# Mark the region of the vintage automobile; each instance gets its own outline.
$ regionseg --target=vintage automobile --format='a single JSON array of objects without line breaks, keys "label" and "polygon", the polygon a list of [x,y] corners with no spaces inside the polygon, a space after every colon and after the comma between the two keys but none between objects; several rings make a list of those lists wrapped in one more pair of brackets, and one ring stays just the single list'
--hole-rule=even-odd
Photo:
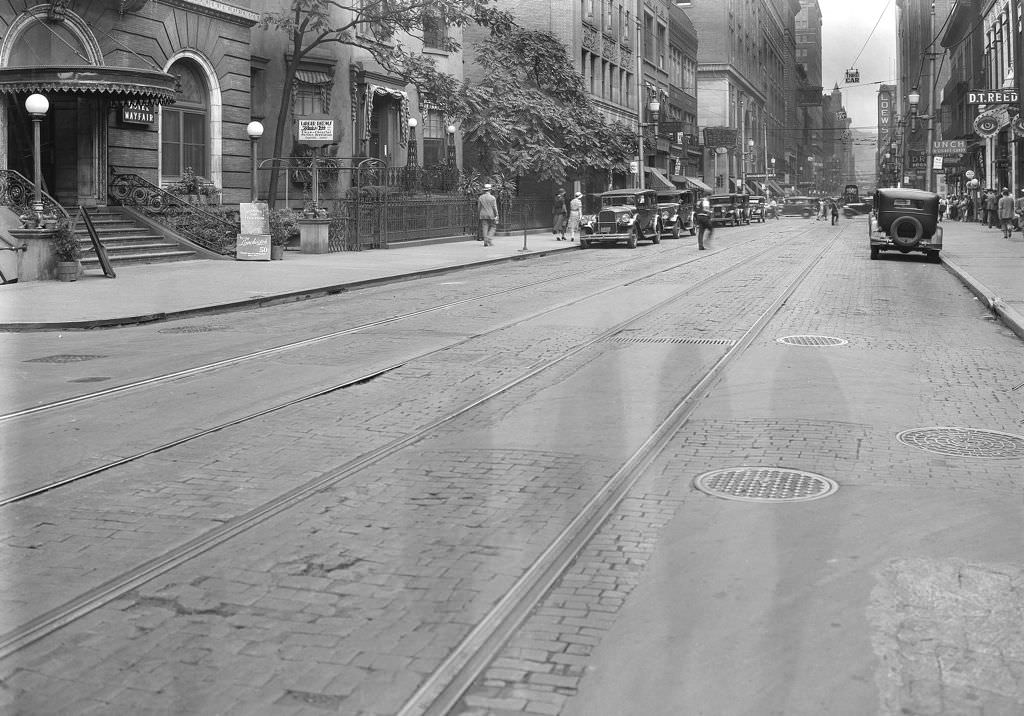
[{"label": "vintage automobile", "polygon": [[764,223],[766,219],[766,213],[767,201],[764,196],[754,195],[749,196],[748,216],[750,221],[757,221]]},{"label": "vintage automobile", "polygon": [[586,229],[581,233],[580,248],[588,248],[595,243],[626,243],[629,248],[636,248],[639,241],[648,240],[656,244],[661,240],[661,219],[657,201],[657,193],[653,190],[623,189],[604,192],[600,196],[600,208],[592,225],[592,234]]},{"label": "vintage automobile", "polygon": [[844,204],[842,209],[843,215],[847,218],[852,218],[870,213],[870,205],[865,202],[854,202]]},{"label": "vintage automobile", "polygon": [[719,224],[726,224],[732,226],[750,222],[747,213],[747,194],[715,194],[709,197],[711,208],[711,217],[712,225]]},{"label": "vintage automobile", "polygon": [[657,194],[657,202],[660,218],[662,237],[669,236],[677,240],[683,230],[687,230],[690,236],[696,235],[696,227],[694,221],[694,212],[696,197],[695,191],[689,190],[658,189]]},{"label": "vintage automobile", "polygon": [[781,209],[781,216],[790,216],[794,215],[809,218],[817,214],[818,198],[807,196],[790,196],[786,198],[785,203]]},{"label": "vintage automobile", "polygon": [[895,250],[905,254],[913,251],[924,253],[931,261],[939,263],[942,244],[942,229],[938,224],[939,194],[916,189],[902,188],[879,188],[874,195],[874,208],[869,218],[870,259],[877,259],[881,251]]}]

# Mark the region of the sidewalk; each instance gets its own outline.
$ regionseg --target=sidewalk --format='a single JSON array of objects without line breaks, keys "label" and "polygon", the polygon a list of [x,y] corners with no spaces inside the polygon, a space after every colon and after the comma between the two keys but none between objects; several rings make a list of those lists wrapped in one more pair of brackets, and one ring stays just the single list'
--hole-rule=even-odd
[{"label": "sidewalk", "polygon": [[[123,266],[114,280],[106,278],[96,269],[74,282],[40,281],[0,285],[0,330],[69,329],[123,325],[252,307],[324,295],[350,289],[454,270],[459,268],[547,255],[556,251],[576,250],[580,244],[556,241],[549,232],[531,234],[526,238],[527,251],[523,251],[523,236],[498,236],[493,247],[485,247],[477,240],[381,250],[319,254],[287,252],[283,261],[264,262],[202,260],[164,264]],[[1003,238],[1001,230],[986,228],[979,224],[945,221],[943,258],[946,267],[970,288],[1008,326],[1024,340],[1024,234],[1015,233],[1010,241]],[[679,241],[693,243],[689,236]]]}]

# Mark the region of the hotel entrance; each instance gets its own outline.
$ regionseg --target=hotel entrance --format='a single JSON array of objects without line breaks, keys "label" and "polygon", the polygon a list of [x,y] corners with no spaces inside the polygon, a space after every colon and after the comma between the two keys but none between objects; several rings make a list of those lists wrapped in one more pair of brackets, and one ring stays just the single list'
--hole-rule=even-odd
[{"label": "hotel entrance", "polygon": [[[105,145],[105,139],[102,135],[103,125],[99,120],[105,111],[107,102],[100,97],[67,93],[49,95],[49,110],[40,123],[40,150],[42,177],[42,189],[65,207],[90,206],[105,203],[100,182],[102,158],[98,149]],[[34,180],[33,153],[33,121],[25,107],[26,93],[11,96],[8,106],[7,121],[8,168],[15,170],[30,180]]]}]

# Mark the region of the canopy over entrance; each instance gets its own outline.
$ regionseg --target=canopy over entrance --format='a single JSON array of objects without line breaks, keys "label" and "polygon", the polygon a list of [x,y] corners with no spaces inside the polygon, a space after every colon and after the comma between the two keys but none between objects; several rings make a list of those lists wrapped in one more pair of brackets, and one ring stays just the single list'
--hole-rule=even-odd
[{"label": "canopy over entrance", "polygon": [[675,185],[659,170],[653,167],[644,167],[646,176],[648,189],[676,189]]},{"label": "canopy over entrance", "polygon": [[127,100],[146,101],[162,104],[173,104],[178,93],[178,81],[175,76],[156,70],[103,66],[76,65],[68,66],[0,67],[0,93],[12,94],[39,93],[74,93],[99,94]]}]

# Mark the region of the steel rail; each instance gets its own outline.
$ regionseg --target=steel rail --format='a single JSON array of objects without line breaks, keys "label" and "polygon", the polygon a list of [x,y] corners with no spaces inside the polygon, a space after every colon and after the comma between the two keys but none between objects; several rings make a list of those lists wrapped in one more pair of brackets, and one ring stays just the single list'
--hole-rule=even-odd
[{"label": "steel rail", "polygon": [[681,399],[665,419],[648,438],[607,481],[489,612],[397,712],[397,716],[445,716],[493,659],[518,627],[565,571],[683,425],[724,370],[756,339],[831,247],[836,243],[841,232],[821,248],[812,259],[743,334]]},{"label": "steel rail", "polygon": [[[355,326],[275,346],[172,372],[151,377],[69,398],[63,399],[0,415],[0,422],[16,419],[80,403],[104,398],[141,388],[230,367],[247,361],[264,358],[285,352],[300,349],[326,341],[456,307],[484,299],[497,297],[566,279],[613,268],[631,263],[635,258],[606,265],[597,266],[552,277],[449,302],[368,322]],[[718,253],[734,250],[756,240],[756,238],[725,248],[718,252],[691,257],[668,267],[661,267],[657,273],[676,268],[701,260],[710,258]]]},{"label": "steel rail", "polygon": [[[118,598],[125,593],[221,545],[323,490],[347,479],[404,448],[418,442],[435,430],[567,360],[588,348],[622,332],[630,325],[686,297],[701,288],[731,273],[781,246],[771,245],[761,251],[745,257],[650,306],[563,353],[541,363],[408,434],[367,452],[234,518],[211,530],[144,562],[42,614],[0,636],[0,660],[31,644]],[[585,299],[577,299],[558,306],[545,308],[532,316],[514,321],[514,325],[568,306]],[[595,293],[595,295],[620,288],[612,286]],[[442,348],[433,350],[427,354],[446,350]],[[650,275],[661,274],[663,267]]]}]

